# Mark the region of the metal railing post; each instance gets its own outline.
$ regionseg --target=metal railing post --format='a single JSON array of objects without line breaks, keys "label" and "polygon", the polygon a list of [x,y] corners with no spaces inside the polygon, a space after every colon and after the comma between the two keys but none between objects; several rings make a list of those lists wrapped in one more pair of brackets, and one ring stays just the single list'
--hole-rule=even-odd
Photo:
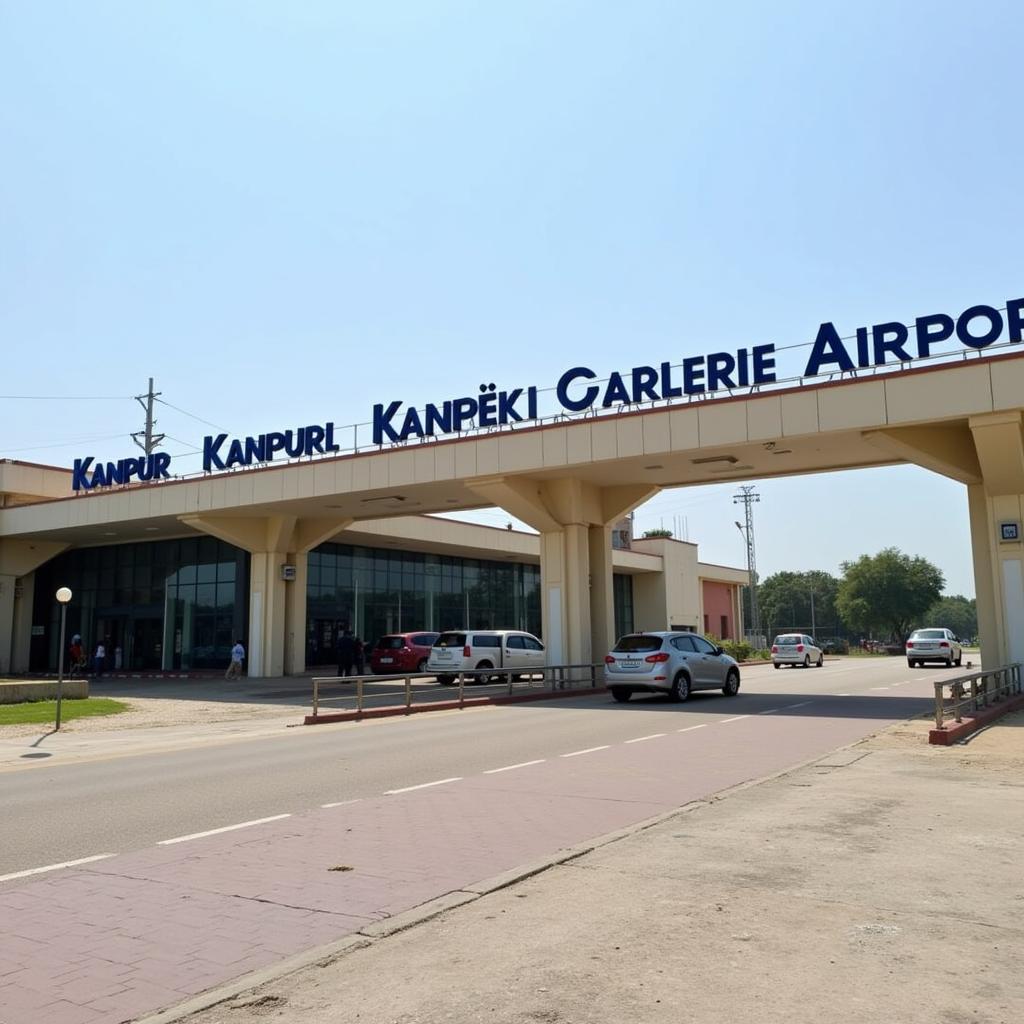
[{"label": "metal railing post", "polygon": [[464,673],[459,673],[459,705],[461,709],[464,705],[464,686],[465,678]]},{"label": "metal railing post", "polygon": [[952,690],[954,702],[954,719],[959,724],[962,720],[962,711],[961,707],[962,695],[962,684],[955,680],[952,684]]},{"label": "metal railing post", "polygon": [[406,713],[411,713],[412,693],[412,689],[411,676],[407,675],[405,679]]},{"label": "metal railing post", "polygon": [[312,717],[316,718],[318,714],[319,692],[319,679],[315,676],[313,679],[313,696]]},{"label": "metal railing post", "polygon": [[357,713],[361,714],[363,710],[363,677],[359,676],[357,679]]},{"label": "metal railing post", "polygon": [[507,670],[507,677],[508,695],[511,696],[513,689],[513,674],[511,670]]},{"label": "metal railing post", "polygon": [[935,720],[937,728],[942,728],[944,721],[943,692],[943,682],[935,682],[933,685],[934,689],[935,709]]}]

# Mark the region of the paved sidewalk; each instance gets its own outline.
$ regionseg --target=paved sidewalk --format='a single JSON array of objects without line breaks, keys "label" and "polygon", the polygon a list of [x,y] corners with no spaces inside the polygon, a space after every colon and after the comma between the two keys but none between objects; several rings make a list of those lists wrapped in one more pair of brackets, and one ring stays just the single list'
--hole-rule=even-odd
[{"label": "paved sidewalk", "polygon": [[1019,965],[1024,936],[1024,887],[1020,852],[1024,847],[1024,713],[975,736],[967,747],[926,747],[920,723],[904,725],[775,780],[746,787],[396,935],[264,985],[188,1018],[188,1024],[254,1024],[269,1020],[315,1024],[471,1024],[651,1022],[709,1024],[750,1020],[783,1024],[1014,1024],[1024,1018],[1024,974]]}]

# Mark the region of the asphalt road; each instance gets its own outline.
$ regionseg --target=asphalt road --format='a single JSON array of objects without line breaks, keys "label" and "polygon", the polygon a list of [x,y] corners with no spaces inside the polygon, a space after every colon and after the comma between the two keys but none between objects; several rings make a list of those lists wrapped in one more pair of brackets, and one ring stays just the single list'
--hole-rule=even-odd
[{"label": "asphalt road", "polygon": [[[99,854],[124,853],[177,836],[379,794],[453,776],[462,776],[605,744],[623,743],[665,729],[720,722],[740,715],[773,714],[798,716],[812,730],[817,719],[857,719],[865,736],[892,722],[929,711],[932,679],[949,669],[909,670],[901,659],[827,661],[822,669],[772,671],[771,666],[746,667],[741,695],[697,694],[681,706],[659,698],[636,697],[628,705],[616,705],[608,694],[579,699],[286,730],[277,736],[169,752],[144,754],[61,766],[45,764],[0,776],[0,876]],[[780,767],[786,764],[786,751],[779,751]]]}]

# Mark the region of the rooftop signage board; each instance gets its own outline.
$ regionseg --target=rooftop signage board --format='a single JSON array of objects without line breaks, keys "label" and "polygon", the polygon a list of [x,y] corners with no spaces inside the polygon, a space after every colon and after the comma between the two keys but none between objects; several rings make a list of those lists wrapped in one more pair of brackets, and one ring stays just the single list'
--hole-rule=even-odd
[{"label": "rooftop signage board", "polygon": [[[919,317],[910,325],[892,321],[858,328],[853,335],[843,337],[831,321],[820,325],[802,374],[803,378],[913,362],[934,356],[933,348],[954,338],[967,350],[983,350],[1003,338],[1012,343],[1024,342],[1024,297],[1008,301],[1002,310],[983,304],[970,307],[955,317],[941,312]],[[575,366],[562,373],[553,392],[560,411],[572,413],[763,386],[777,381],[775,344],[766,344],[683,358],[681,364],[638,365],[602,379],[588,366]],[[539,387],[533,386],[500,392],[494,383],[480,384],[479,393],[427,405],[421,410],[398,400],[373,407],[372,440],[376,446],[455,434],[465,430],[502,427],[539,419]],[[210,472],[270,463],[278,455],[294,458],[339,452],[333,422],[230,440],[228,434],[209,435],[203,442],[203,472]],[[94,457],[75,459],[72,487],[76,491],[170,478],[171,455],[159,452],[144,457],[97,463]]]}]

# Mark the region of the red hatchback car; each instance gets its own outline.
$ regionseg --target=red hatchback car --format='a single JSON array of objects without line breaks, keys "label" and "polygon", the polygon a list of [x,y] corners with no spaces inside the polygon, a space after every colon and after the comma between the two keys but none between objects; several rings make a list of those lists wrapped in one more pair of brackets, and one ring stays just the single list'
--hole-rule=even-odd
[{"label": "red hatchback car", "polygon": [[371,653],[370,666],[372,672],[378,674],[391,674],[409,672],[424,672],[431,648],[439,635],[437,632],[414,632],[410,633],[385,635],[378,639]]}]

